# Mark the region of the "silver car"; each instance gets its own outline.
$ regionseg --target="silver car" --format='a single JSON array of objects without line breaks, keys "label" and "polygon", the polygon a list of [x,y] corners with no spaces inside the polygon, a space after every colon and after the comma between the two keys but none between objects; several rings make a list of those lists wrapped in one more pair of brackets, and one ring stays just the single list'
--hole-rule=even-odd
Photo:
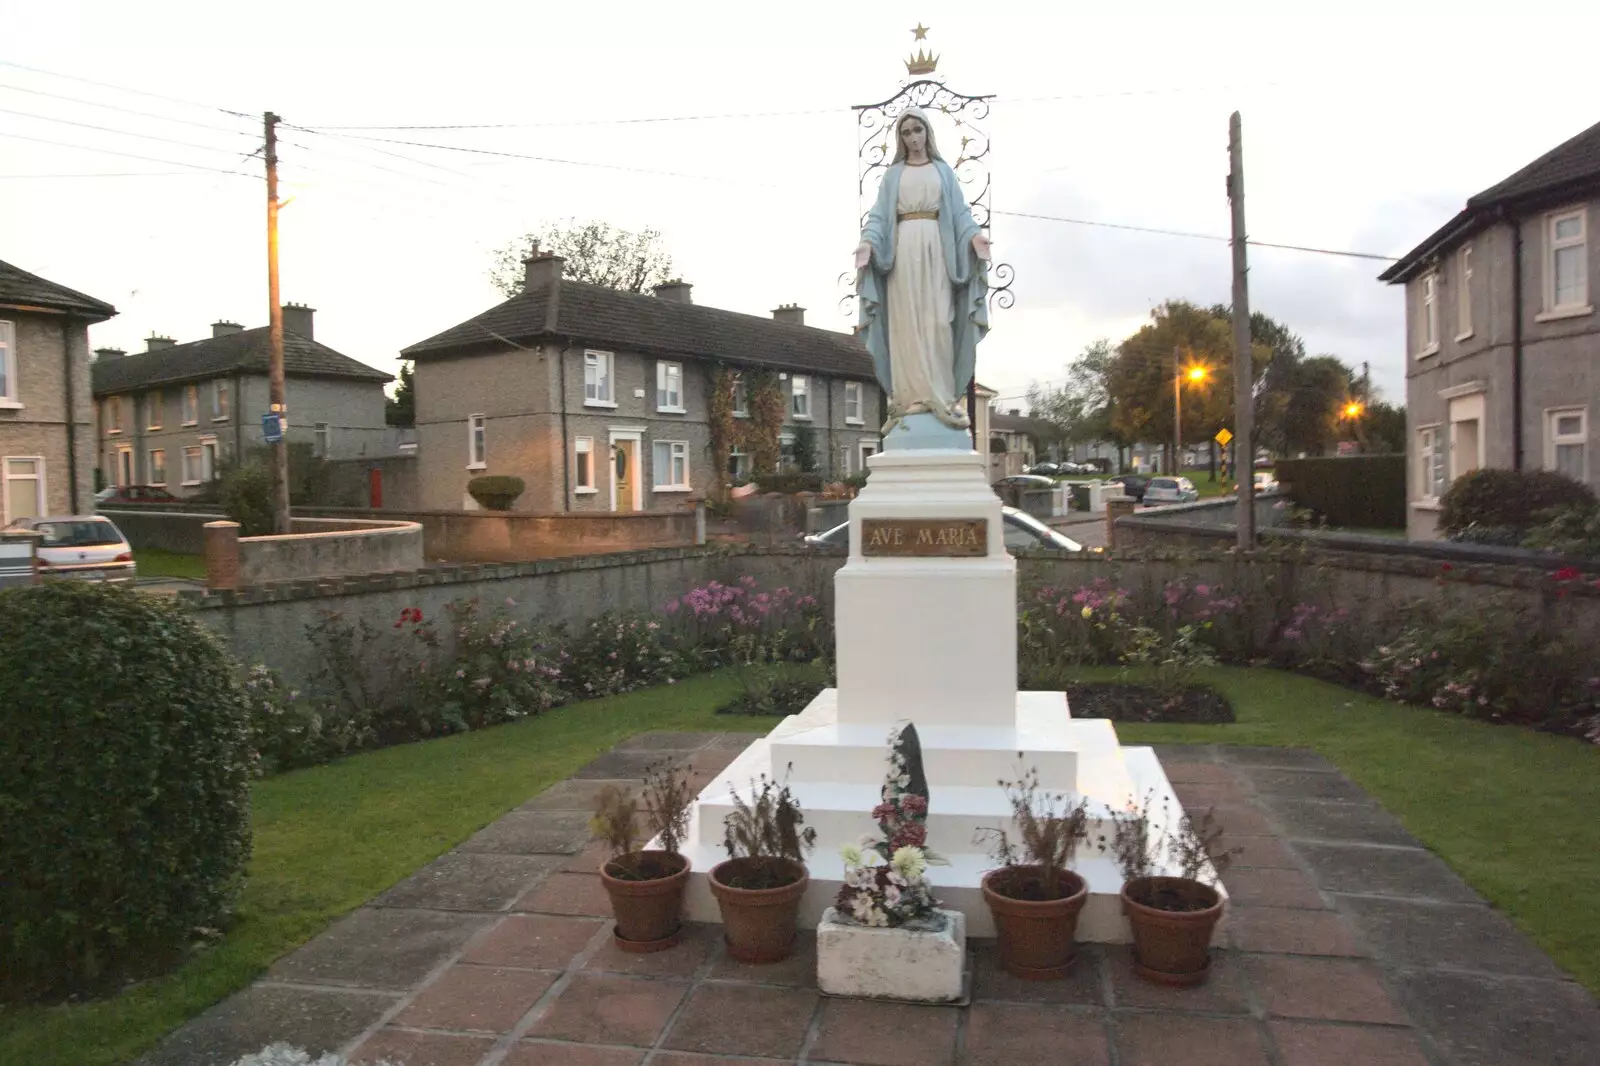
[{"label": "silver car", "polygon": [[41,576],[112,582],[134,582],[137,576],[136,565],[131,547],[111,519],[98,515],[77,515],[19,519],[6,528],[32,530],[41,535],[37,543],[37,559]]},{"label": "silver car", "polygon": [[[1061,551],[1079,552],[1085,550],[1081,544],[1051,528],[1025,512],[1009,507],[1002,507],[1002,514],[1005,545],[1007,549],[1021,549],[1042,548]],[[849,523],[845,522],[821,533],[804,536],[802,542],[811,547],[847,548],[849,544]]]},{"label": "silver car", "polygon": [[1142,502],[1147,506],[1193,502],[1198,500],[1198,490],[1187,477],[1152,477],[1146,487]]}]

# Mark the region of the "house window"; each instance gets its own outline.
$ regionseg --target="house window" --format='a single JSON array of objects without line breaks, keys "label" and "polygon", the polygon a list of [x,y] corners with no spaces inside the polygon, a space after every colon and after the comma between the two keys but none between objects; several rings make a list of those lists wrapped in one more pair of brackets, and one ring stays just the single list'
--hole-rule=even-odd
[{"label": "house window", "polygon": [[486,467],[486,416],[482,414],[474,414],[469,416],[469,456],[468,469],[482,469]]},{"label": "house window", "polygon": [[577,437],[575,441],[574,453],[575,457],[575,492],[584,494],[596,492],[593,458],[593,437]]},{"label": "house window", "polygon": [[184,388],[182,406],[182,421],[185,426],[191,426],[198,423],[198,386],[191,385]]},{"label": "house window", "polygon": [[589,351],[585,353],[585,404],[596,406],[615,406],[613,381],[614,353]]},{"label": "house window", "polygon": [[1437,294],[1438,282],[1438,274],[1428,274],[1422,280],[1422,348],[1420,354],[1425,355],[1430,354],[1438,349],[1439,323]]},{"label": "house window", "polygon": [[747,385],[741,375],[734,378],[733,391],[733,416],[738,417],[749,417],[749,394]]},{"label": "house window", "polygon": [[801,419],[808,419],[812,417],[811,410],[811,383],[808,377],[801,375],[794,375],[791,380],[791,394],[792,398],[791,411],[794,418]]},{"label": "house window", "polygon": [[1548,216],[1547,243],[1549,251],[1546,290],[1546,311],[1577,310],[1588,306],[1586,267],[1586,210],[1580,209]]},{"label": "house window", "polygon": [[1473,332],[1471,298],[1471,283],[1473,271],[1472,260],[1472,245],[1466,244],[1458,251],[1457,290],[1457,327],[1458,339],[1469,336]]},{"label": "house window", "polygon": [[794,472],[798,467],[795,451],[795,445],[796,439],[794,434],[780,434],[779,443],[780,447],[779,468],[781,472]]},{"label": "house window", "polygon": [[202,450],[200,446],[188,446],[183,449],[181,474],[183,486],[195,486],[201,483],[202,477]]},{"label": "house window", "polygon": [[847,423],[860,424],[863,420],[861,411],[862,397],[862,387],[860,382],[845,382],[845,419]]},{"label": "house window", "polygon": [[19,402],[17,386],[17,364],[14,339],[14,324],[9,321],[0,321],[0,403],[15,404]]},{"label": "house window", "polygon": [[147,460],[147,470],[148,484],[155,486],[165,486],[167,481],[164,449],[153,449],[148,452]]},{"label": "house window", "polygon": [[229,416],[229,388],[227,380],[219,379],[213,382],[211,419],[215,421],[226,420]]},{"label": "house window", "polygon": [[876,442],[869,442],[863,442],[859,445],[860,463],[860,470],[865,472],[868,468],[868,462],[869,457],[877,453],[878,449]]},{"label": "house window", "polygon": [[1443,494],[1445,487],[1445,450],[1441,427],[1435,426],[1419,430],[1419,475],[1418,482],[1422,499],[1430,501],[1436,500]]},{"label": "house window", "polygon": [[1546,426],[1546,466],[1581,482],[1587,480],[1586,450],[1587,446],[1586,408],[1548,411]]},{"label": "house window", "polygon": [[117,434],[122,432],[122,397],[113,395],[107,402],[107,434]]},{"label": "house window", "polygon": [[729,451],[727,474],[735,482],[744,482],[748,480],[750,460],[749,454],[736,446]]},{"label": "house window", "polygon": [[329,423],[319,422],[314,425],[313,456],[320,458],[327,458],[330,450],[331,427]]},{"label": "house window", "polygon": [[146,428],[150,430],[158,430],[162,428],[164,398],[161,390],[153,390],[146,394],[145,402],[146,406]]},{"label": "house window", "polygon": [[688,458],[688,443],[680,441],[656,441],[653,445],[653,486],[656,491],[677,491],[689,489]]},{"label": "house window", "polygon": [[201,461],[200,470],[201,480],[207,482],[214,480],[217,475],[218,444],[215,438],[202,438],[200,449],[201,453]]},{"label": "house window", "polygon": [[4,520],[9,523],[23,518],[41,517],[45,512],[45,498],[44,459],[36,457],[5,457],[4,462]]},{"label": "house window", "polygon": [[683,413],[683,367],[681,363],[673,362],[657,362],[657,391],[656,406],[658,411],[677,413]]}]

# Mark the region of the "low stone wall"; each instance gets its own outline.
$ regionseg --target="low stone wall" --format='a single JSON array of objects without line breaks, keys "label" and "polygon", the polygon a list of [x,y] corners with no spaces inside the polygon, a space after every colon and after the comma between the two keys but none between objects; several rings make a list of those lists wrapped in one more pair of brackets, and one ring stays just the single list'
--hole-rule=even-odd
[{"label": "low stone wall", "polygon": [[291,519],[292,534],[238,539],[239,586],[256,586],[276,581],[416,570],[424,565],[424,529],[415,522],[390,522],[303,518]]}]

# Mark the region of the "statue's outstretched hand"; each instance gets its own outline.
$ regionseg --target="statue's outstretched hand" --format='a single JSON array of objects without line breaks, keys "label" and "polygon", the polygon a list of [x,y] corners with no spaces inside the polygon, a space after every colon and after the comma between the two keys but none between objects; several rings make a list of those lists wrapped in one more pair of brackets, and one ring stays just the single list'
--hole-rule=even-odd
[{"label": "statue's outstretched hand", "polygon": [[855,251],[854,255],[855,269],[859,271],[867,266],[870,260],[871,252],[871,248],[870,244],[866,242],[862,242]]},{"label": "statue's outstretched hand", "polygon": [[991,243],[987,237],[980,233],[975,235],[972,240],[972,248],[978,259],[987,262],[991,259]]}]

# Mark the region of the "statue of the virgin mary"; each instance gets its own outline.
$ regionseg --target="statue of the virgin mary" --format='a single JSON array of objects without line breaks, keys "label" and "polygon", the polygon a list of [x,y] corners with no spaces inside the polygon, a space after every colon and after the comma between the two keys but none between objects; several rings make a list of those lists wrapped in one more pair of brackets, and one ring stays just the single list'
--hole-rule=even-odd
[{"label": "statue of the virgin mary", "polygon": [[[894,156],[882,179],[856,252],[860,337],[871,354],[878,379],[889,398],[885,447],[971,447],[959,432],[970,425],[964,404],[966,388],[973,377],[976,346],[988,329],[986,264],[990,256],[989,242],[974,219],[954,171],[939,154],[931,125],[921,108],[910,107],[896,119]],[[897,427],[919,430],[903,443],[890,433]]]}]

